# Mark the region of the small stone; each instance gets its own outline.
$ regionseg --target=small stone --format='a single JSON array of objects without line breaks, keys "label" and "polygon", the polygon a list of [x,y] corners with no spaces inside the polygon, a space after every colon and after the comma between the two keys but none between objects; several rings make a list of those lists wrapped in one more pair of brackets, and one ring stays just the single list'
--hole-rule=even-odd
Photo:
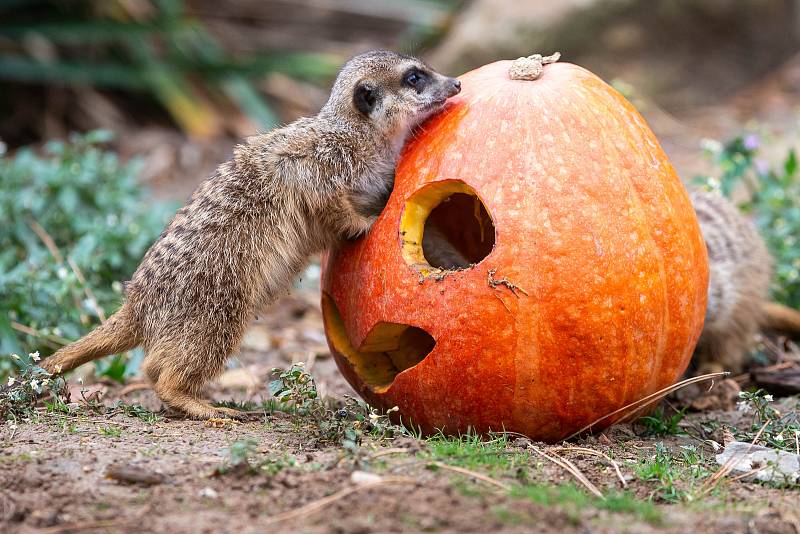
[{"label": "small stone", "polygon": [[731,460],[732,464],[731,473],[736,475],[750,473],[747,479],[790,484],[796,484],[800,478],[800,455],[771,448],[738,441],[733,441],[726,444],[724,451],[716,456],[717,463],[724,466]]},{"label": "small stone", "polygon": [[355,484],[360,485],[371,484],[379,482],[383,479],[380,475],[363,471],[354,471],[351,475],[351,481]]},{"label": "small stone", "polygon": [[205,498],[214,499],[218,498],[218,492],[212,488],[210,487],[206,487],[199,491],[199,496]]}]

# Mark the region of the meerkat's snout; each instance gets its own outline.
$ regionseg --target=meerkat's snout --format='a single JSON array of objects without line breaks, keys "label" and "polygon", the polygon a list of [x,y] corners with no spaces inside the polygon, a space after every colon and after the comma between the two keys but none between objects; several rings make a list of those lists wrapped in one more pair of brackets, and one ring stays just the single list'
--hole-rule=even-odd
[{"label": "meerkat's snout", "polygon": [[458,79],[452,78],[448,78],[451,87],[450,94],[447,96],[450,97],[457,95],[459,92],[460,94],[461,87],[461,83]]},{"label": "meerkat's snout", "polygon": [[452,97],[460,93],[461,87],[461,82],[457,79],[434,73],[434,83],[430,84],[427,92],[429,97],[423,106],[425,110],[438,108],[444,105],[447,99]]}]

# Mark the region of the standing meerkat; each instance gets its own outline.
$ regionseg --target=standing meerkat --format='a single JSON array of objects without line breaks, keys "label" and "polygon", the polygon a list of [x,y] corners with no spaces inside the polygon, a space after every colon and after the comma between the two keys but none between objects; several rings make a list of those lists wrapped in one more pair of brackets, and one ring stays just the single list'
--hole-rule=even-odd
[{"label": "standing meerkat", "polygon": [[203,182],[145,255],[126,289],[126,301],[114,315],[86,336],[56,352],[42,364],[51,373],[63,373],[89,361],[140,346],[146,351],[143,368],[159,398],[167,405],[197,419],[238,414],[235,410],[214,407],[200,396],[202,386],[221,372],[228,357],[237,350],[247,326],[257,311],[287,291],[312,254],[367,231],[384,206],[393,187],[395,162],[411,130],[461,90],[458,80],[438,74],[418,59],[386,51],[373,51],[353,57],[341,68],[328,100],[316,117],[301,119],[265,134],[253,136],[234,149],[234,157]]}]

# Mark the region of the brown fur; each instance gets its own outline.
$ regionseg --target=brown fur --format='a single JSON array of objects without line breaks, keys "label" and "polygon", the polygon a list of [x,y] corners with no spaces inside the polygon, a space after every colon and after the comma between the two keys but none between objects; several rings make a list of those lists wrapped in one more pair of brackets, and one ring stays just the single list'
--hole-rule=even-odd
[{"label": "brown fur", "polygon": [[768,324],[768,300],[769,286],[772,274],[772,261],[764,243],[753,224],[733,205],[721,195],[693,189],[689,191],[708,250],[709,264],[709,280],[708,301],[705,325],[695,352],[694,363],[698,373],[723,371],[742,372],[755,337],[761,327]]},{"label": "brown fur", "polygon": [[[280,129],[254,136],[235,148],[233,159],[223,164],[197,190],[148,251],[127,288],[125,304],[109,320],[82,339],[58,351],[43,364],[50,372],[64,372],[91,360],[142,345],[146,353],[143,368],[162,402],[192,417],[204,418],[235,413],[200,400],[201,386],[222,371],[226,359],[237,350],[245,330],[257,311],[287,291],[311,254],[366,232],[381,210],[391,190],[395,162],[410,130],[445,103],[460,87],[457,81],[438,74],[416,59],[384,51],[374,51],[351,58],[340,71],[327,103],[316,117],[300,119]],[[408,83],[408,71],[414,68],[423,71],[425,83],[412,88]]]}]

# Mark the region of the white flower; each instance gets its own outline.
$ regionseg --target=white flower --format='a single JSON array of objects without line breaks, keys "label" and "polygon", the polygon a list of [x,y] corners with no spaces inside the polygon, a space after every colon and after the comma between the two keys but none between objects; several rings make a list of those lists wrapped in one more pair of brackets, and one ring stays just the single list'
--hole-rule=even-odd
[{"label": "white flower", "polygon": [[9,377],[8,379],[7,386],[10,387],[15,383],[15,381],[14,377]]},{"label": "white flower", "polygon": [[12,359],[19,361],[21,359],[19,355],[12,353],[11,355]]},{"label": "white flower", "polygon": [[29,353],[30,358],[34,361],[37,362],[41,361],[40,355],[38,351],[36,351],[32,353]]},{"label": "white flower", "polygon": [[773,396],[769,394],[766,395],[765,394],[763,398],[768,402],[773,402]]},{"label": "white flower", "polygon": [[82,377],[78,377],[77,380],[77,381],[81,386],[83,383],[83,379]]},{"label": "white flower", "polygon": [[701,139],[701,147],[705,150],[716,154],[722,152],[723,148],[724,148],[721,142],[717,140],[711,139]]},{"label": "white flower", "polygon": [[747,401],[737,402],[737,411],[744,413],[747,413],[751,411],[751,407]]},{"label": "white flower", "polygon": [[30,381],[30,387],[33,389],[38,391],[39,386],[39,382],[35,379],[34,379]]},{"label": "white flower", "polygon": [[783,438],[782,434],[779,434],[775,436],[774,439],[779,442],[783,442],[784,440],[784,436]]}]

